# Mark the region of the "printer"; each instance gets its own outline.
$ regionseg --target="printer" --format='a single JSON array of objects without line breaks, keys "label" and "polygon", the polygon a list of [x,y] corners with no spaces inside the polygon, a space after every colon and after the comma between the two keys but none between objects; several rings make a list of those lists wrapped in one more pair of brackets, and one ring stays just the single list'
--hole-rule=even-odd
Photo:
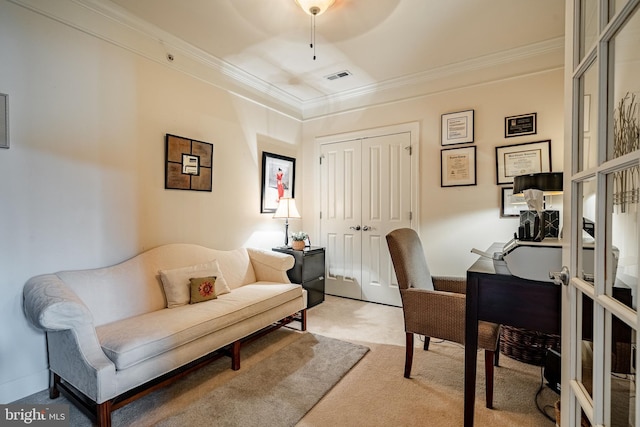
[{"label": "printer", "polygon": [[[474,250],[473,252],[489,257],[493,260],[495,270],[497,274],[505,274],[536,281],[554,282],[549,276],[549,272],[559,272],[562,268],[562,246],[559,239],[547,238],[541,241],[522,241],[514,238],[503,246],[502,251],[497,251],[490,255]],[[582,277],[591,281],[594,273],[594,242],[590,240],[583,244],[583,268]],[[615,277],[619,255],[618,249],[614,247],[613,256],[613,273]]]}]

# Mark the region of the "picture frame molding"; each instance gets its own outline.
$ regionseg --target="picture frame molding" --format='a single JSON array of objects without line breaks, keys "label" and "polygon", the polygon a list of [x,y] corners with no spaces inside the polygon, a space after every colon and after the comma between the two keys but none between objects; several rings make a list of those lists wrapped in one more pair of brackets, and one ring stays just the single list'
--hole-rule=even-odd
[{"label": "picture frame molding", "polygon": [[500,146],[495,146],[496,158],[496,181],[497,185],[512,184],[515,176],[532,173],[551,172],[551,140],[539,141]]},{"label": "picture frame molding", "polygon": [[456,112],[443,114],[441,116],[441,145],[443,146],[459,144],[474,143],[474,109]]},{"label": "picture frame molding", "polygon": [[277,185],[275,173],[271,173],[273,168],[277,166],[284,167],[283,176],[283,187],[285,185],[283,197],[295,198],[295,168],[296,160],[295,158],[269,152],[263,151],[262,156],[261,185],[261,190],[260,213],[275,213],[278,203]]},{"label": "picture frame molding", "polygon": [[[441,149],[441,187],[473,186],[477,184],[477,167],[476,146],[469,146],[465,147],[461,147]],[[451,158],[446,156],[450,154],[455,154],[459,156],[466,156],[466,162],[465,157],[461,157],[453,163],[450,162]]]}]

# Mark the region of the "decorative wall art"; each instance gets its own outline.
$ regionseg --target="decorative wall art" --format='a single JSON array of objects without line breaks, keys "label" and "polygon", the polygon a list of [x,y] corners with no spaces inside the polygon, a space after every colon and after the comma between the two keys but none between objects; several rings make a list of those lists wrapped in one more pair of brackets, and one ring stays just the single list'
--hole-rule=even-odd
[{"label": "decorative wall art", "polygon": [[515,176],[533,173],[546,172],[551,172],[551,140],[535,142],[496,147],[496,156],[497,184],[511,184]]},{"label": "decorative wall art", "polygon": [[165,180],[165,189],[173,189],[203,191],[212,191],[213,144],[168,134],[166,134],[166,157]]},{"label": "decorative wall art", "polygon": [[454,113],[443,114],[441,120],[441,146],[456,144],[469,143],[474,142],[474,110],[468,110]]},{"label": "decorative wall art", "polygon": [[0,148],[9,148],[9,128],[8,105],[8,95],[0,93]]},{"label": "decorative wall art", "polygon": [[288,157],[263,151],[262,160],[261,211],[261,213],[274,213],[277,209],[280,198],[294,198],[295,168],[295,158]]},{"label": "decorative wall art", "polygon": [[531,113],[527,114],[507,117],[505,119],[505,138],[512,137],[536,134],[537,132],[537,113]]},{"label": "decorative wall art", "polygon": [[445,149],[441,150],[441,187],[464,186],[476,185],[476,146]]}]

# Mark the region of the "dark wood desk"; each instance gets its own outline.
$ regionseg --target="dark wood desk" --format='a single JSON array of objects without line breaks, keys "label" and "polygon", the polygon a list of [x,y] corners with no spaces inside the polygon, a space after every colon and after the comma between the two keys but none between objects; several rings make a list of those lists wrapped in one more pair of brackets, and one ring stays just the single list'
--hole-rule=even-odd
[{"label": "dark wood desk", "polygon": [[[552,334],[560,334],[561,323],[561,287],[550,282],[543,282],[523,279],[509,275],[496,274],[491,259],[480,257],[467,271],[465,349],[464,427],[473,427],[476,381],[478,320],[482,320]],[[502,249],[503,244],[495,244],[486,252],[491,253]]]}]

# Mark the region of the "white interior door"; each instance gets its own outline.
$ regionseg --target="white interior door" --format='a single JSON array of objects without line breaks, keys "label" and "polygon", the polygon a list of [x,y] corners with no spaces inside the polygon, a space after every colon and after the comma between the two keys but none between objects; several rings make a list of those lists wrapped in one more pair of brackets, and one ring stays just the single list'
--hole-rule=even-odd
[{"label": "white interior door", "polygon": [[401,299],[386,241],[386,234],[395,229],[411,226],[411,147],[410,134],[402,133],[365,139],[362,143],[362,243],[362,299],[368,301],[401,306]]},{"label": "white interior door", "polygon": [[326,246],[327,270],[325,277],[325,291],[329,294],[398,306],[402,304],[386,242],[386,234],[396,228],[411,226],[412,192],[411,132],[403,132],[322,144],[320,149],[321,157],[321,211],[320,232],[322,245]]},{"label": "white interior door", "polygon": [[[567,0],[566,57],[566,104],[565,205],[570,207],[570,225],[569,250],[564,253],[563,260],[570,270],[570,281],[564,288],[562,338],[562,426],[581,426],[581,419],[588,419],[591,425],[606,426],[640,426],[637,415],[640,404],[635,372],[639,360],[636,348],[636,339],[639,322],[637,304],[639,236],[640,168],[640,78],[640,0]],[[583,217],[595,221],[595,232],[593,237],[583,231]],[[588,271],[590,263],[583,248],[593,246],[593,271]]]},{"label": "white interior door", "polygon": [[321,243],[326,249],[325,293],[361,300],[361,244],[362,240],[361,225],[361,140],[345,141],[321,145],[321,233]]}]

